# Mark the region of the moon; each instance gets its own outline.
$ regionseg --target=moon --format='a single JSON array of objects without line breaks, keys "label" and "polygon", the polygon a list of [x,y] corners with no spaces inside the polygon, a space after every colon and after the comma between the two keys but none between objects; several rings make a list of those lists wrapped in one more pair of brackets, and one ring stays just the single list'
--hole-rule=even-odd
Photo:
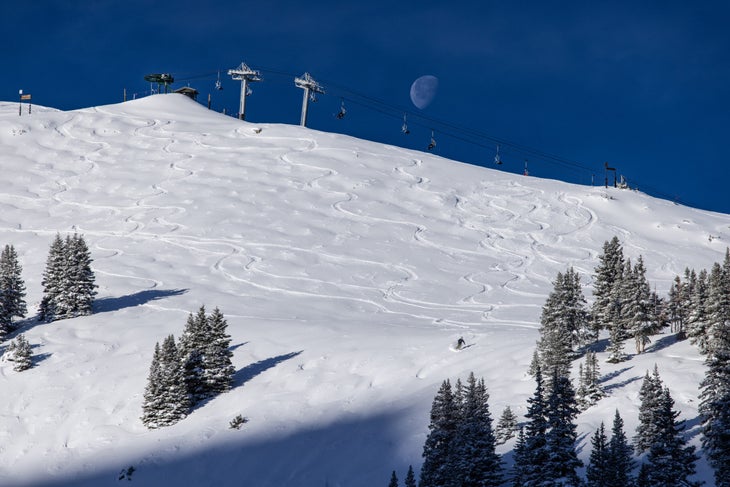
[{"label": "moon", "polygon": [[410,97],[413,104],[421,110],[427,107],[434,100],[438,87],[439,81],[434,75],[424,75],[415,80],[412,84],[410,90]]}]

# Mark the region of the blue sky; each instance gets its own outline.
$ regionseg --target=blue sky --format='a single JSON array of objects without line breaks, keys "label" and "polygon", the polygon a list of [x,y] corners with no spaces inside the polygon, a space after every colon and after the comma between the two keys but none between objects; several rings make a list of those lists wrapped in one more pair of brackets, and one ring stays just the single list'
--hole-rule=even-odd
[{"label": "blue sky", "polygon": [[[278,0],[197,2],[186,0],[173,2],[40,0],[3,2],[0,29],[3,48],[0,100],[17,101],[19,88],[32,95],[35,103],[65,110],[120,102],[125,87],[130,95],[150,90],[143,75],[165,72],[176,76],[175,88],[189,84],[200,91],[203,102],[210,92],[214,109],[237,112],[240,85],[225,74],[242,62],[261,70],[265,81],[255,84],[246,106],[247,121],[299,123],[302,92],[293,85],[293,76],[310,72],[329,92],[310,107],[308,126],[425,151],[433,128],[440,156],[494,167],[495,140],[501,140],[502,170],[521,174],[526,160],[531,175],[587,184],[602,184],[606,160],[640,190],[697,207],[729,213],[730,115],[730,5],[726,2],[641,2],[371,1],[367,2]],[[439,89],[432,104],[420,111],[408,99],[411,82],[426,73],[439,78]],[[400,133],[403,113],[408,112],[410,135]],[[334,117],[343,98],[348,114],[340,121]],[[224,90],[213,89],[220,69]]]}]

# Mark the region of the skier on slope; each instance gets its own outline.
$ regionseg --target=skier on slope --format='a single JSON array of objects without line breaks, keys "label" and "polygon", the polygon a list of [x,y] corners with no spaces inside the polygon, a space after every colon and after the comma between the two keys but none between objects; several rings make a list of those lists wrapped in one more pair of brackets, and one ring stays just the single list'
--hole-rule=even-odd
[{"label": "skier on slope", "polygon": [[460,337],[457,342],[457,344],[456,349],[458,350],[462,349],[465,345],[465,339],[464,341],[463,337]]}]

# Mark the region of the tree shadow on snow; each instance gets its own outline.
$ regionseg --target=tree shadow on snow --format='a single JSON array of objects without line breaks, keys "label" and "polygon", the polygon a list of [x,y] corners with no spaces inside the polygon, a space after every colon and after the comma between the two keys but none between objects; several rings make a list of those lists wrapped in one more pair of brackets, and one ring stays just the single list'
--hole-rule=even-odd
[{"label": "tree shadow on snow", "polygon": [[140,291],[132,294],[119,297],[108,297],[95,300],[93,305],[94,313],[103,313],[116,311],[121,309],[143,305],[149,302],[169,297],[182,295],[188,291],[188,289],[171,289],[167,290],[153,289]]},{"label": "tree shadow on snow", "polygon": [[233,387],[237,387],[241,386],[263,372],[277,365],[282,362],[297,356],[302,353],[302,351],[298,351],[269,358],[249,365],[239,370],[234,374],[233,381]]},{"label": "tree shadow on snow", "polygon": [[[604,387],[604,391],[608,393],[614,389],[618,389],[623,387],[629,384],[643,379],[643,376],[634,376],[617,383],[611,384]],[[616,371],[603,377],[601,380],[602,383],[617,377],[623,373],[632,369],[634,367],[626,367]]]},{"label": "tree shadow on snow", "polygon": [[653,343],[646,349],[646,353],[651,352],[656,352],[668,347],[672,345],[678,341],[676,333],[671,335],[665,336],[657,340]]}]

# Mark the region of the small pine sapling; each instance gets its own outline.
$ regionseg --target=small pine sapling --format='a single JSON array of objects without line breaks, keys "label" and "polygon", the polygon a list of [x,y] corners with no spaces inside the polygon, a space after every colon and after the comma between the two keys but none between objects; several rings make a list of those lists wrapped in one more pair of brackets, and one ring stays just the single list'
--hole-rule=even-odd
[{"label": "small pine sapling", "polygon": [[242,425],[248,422],[248,418],[244,417],[240,414],[239,414],[231,420],[229,424],[230,428],[233,429],[240,429]]}]

